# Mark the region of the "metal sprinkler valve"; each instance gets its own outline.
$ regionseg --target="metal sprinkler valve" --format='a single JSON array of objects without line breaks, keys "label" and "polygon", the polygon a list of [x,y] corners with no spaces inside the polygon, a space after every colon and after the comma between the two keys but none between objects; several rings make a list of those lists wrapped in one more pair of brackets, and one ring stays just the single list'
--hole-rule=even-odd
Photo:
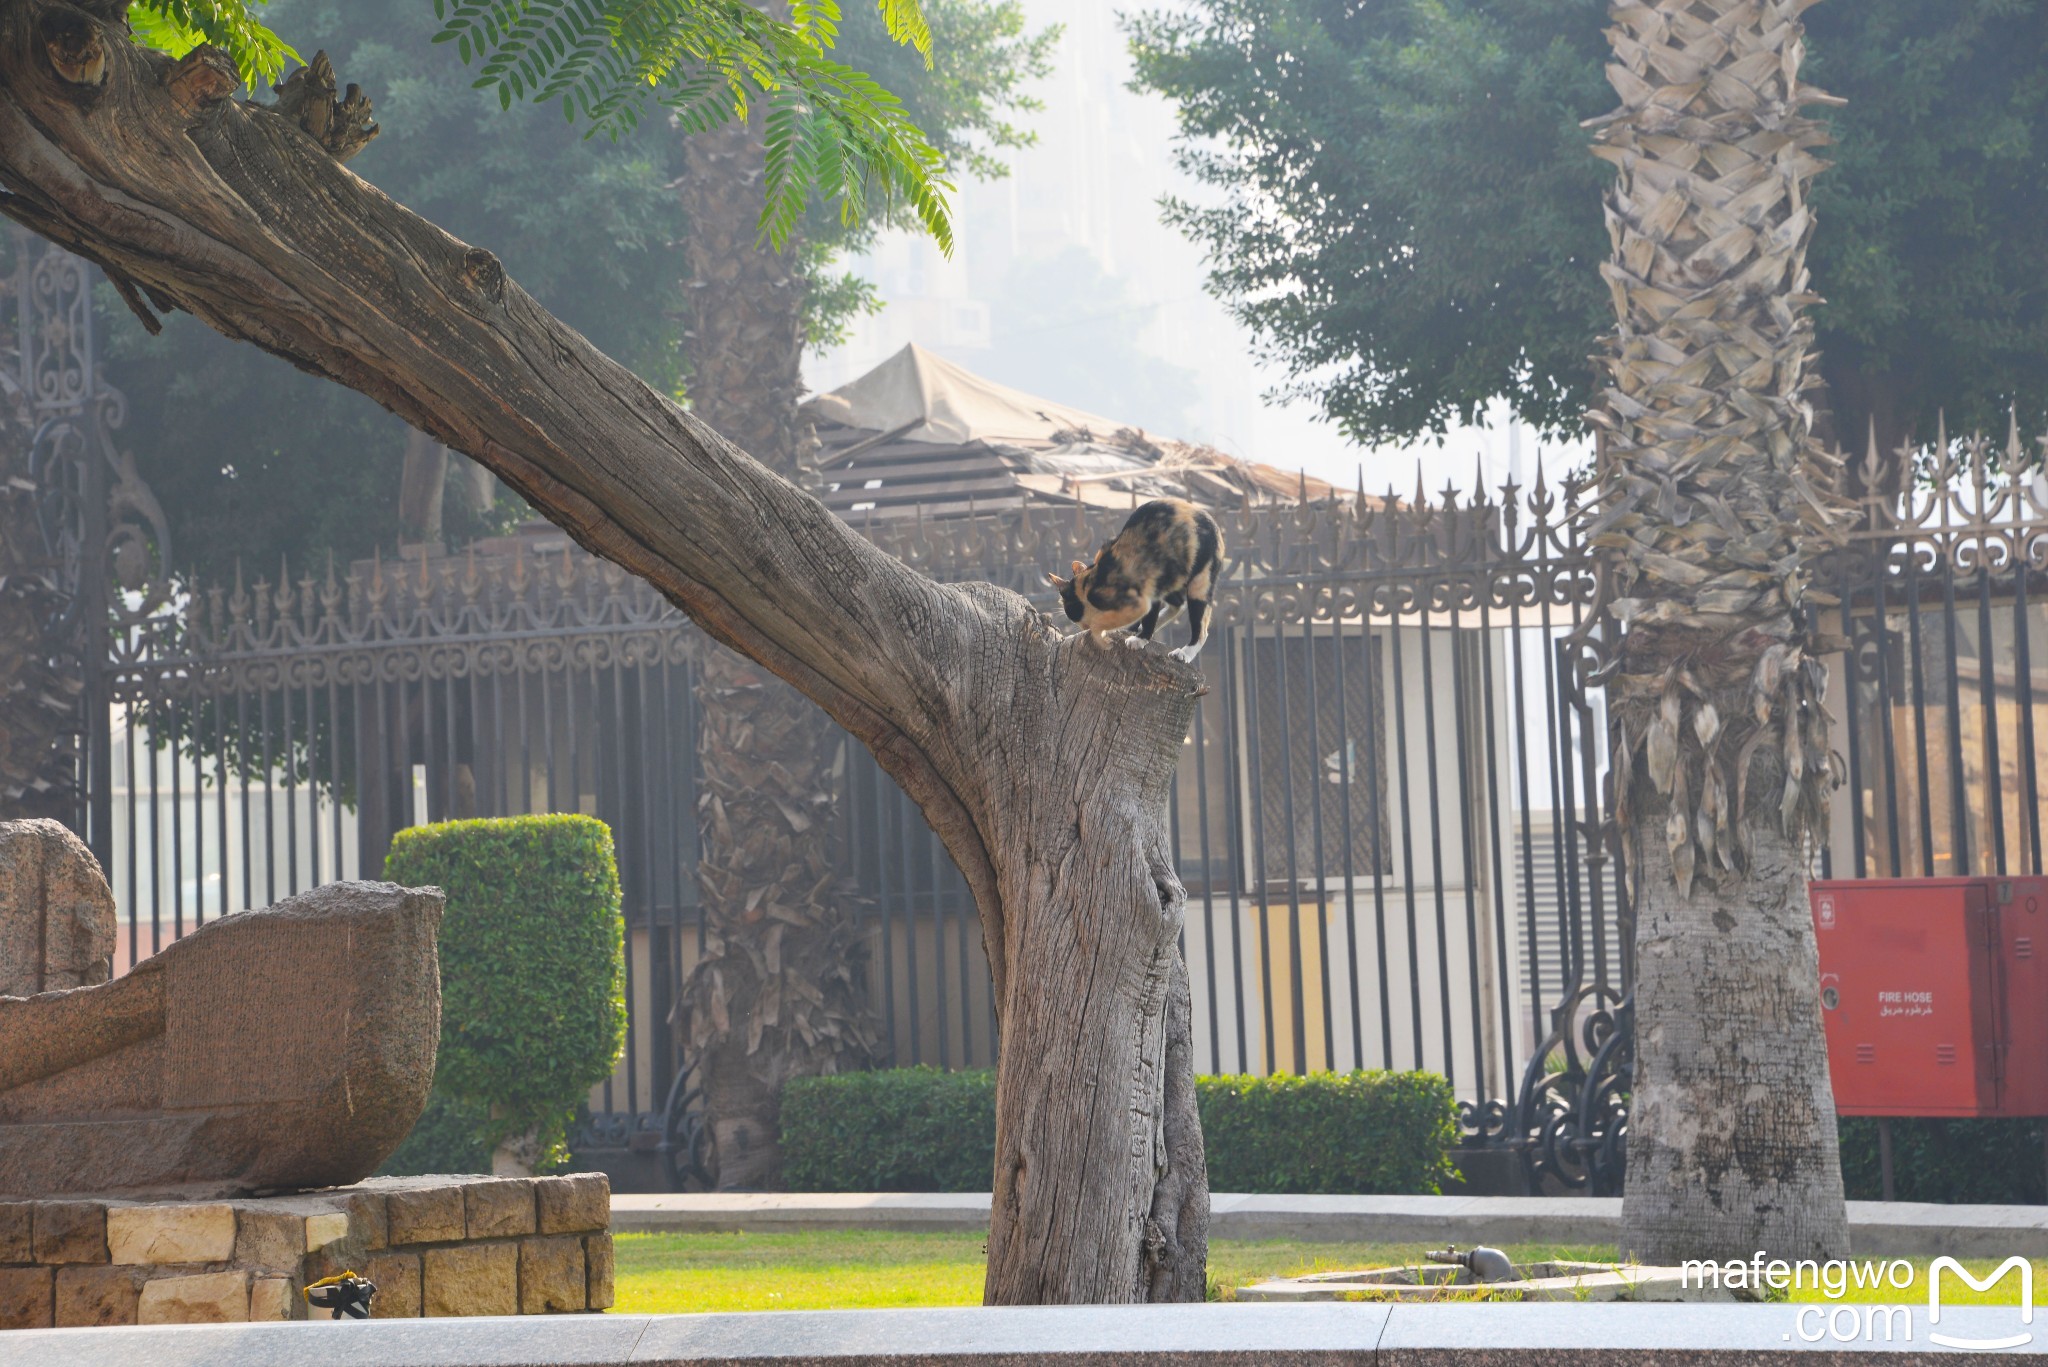
[{"label": "metal sprinkler valve", "polygon": [[1482,1246],[1460,1253],[1453,1244],[1446,1250],[1429,1252],[1426,1256],[1430,1263],[1463,1267],[1471,1272],[1475,1281],[1484,1284],[1518,1280],[1510,1259],[1500,1250]]}]

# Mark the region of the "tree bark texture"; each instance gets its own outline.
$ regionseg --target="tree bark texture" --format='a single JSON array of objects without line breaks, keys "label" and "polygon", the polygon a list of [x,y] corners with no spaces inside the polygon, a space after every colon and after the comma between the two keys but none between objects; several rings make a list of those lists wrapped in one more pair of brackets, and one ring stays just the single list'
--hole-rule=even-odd
[{"label": "tree bark texture", "polygon": [[1600,498],[1588,508],[1581,532],[1604,555],[1607,605],[1623,628],[1608,690],[1616,796],[1637,912],[1636,1090],[1630,1106],[1623,1244],[1652,1263],[1713,1256],[1837,1257],[1849,1247],[1805,884],[1806,853],[1825,825],[1832,770],[1823,697],[1827,679],[1805,559],[1840,532],[1839,466],[1814,442],[1807,244],[1814,226],[1805,198],[1826,133],[1799,110],[1826,97],[1800,84],[1801,14],[1816,0],[1668,0],[1612,5],[1610,78],[1624,106],[1600,122],[1598,153],[1619,170],[1606,209],[1614,256],[1603,268],[1618,315],[1601,409]]},{"label": "tree bark texture", "polygon": [[66,0],[0,0],[0,210],[105,267],[137,307],[176,308],[359,391],[496,473],[587,548],[651,582],[712,635],[789,681],[871,749],[926,813],[976,896],[995,980],[1002,1039],[998,1201],[992,1221],[988,1299],[1002,1303],[1132,1301],[1200,1286],[1207,1204],[1186,1049],[1173,1047],[1177,939],[1185,903],[1167,854],[1166,796],[1201,676],[1156,650],[1107,649],[1060,633],[1019,596],[984,585],[942,586],[917,575],[589,345],[510,281],[495,257],[426,223],[345,170],[333,157],[359,145],[368,110],[343,103],[312,118],[304,96],[283,112],[232,100],[233,70],[207,49],[175,61],[133,46],[120,26]]},{"label": "tree bark texture", "polygon": [[[1633,1255],[1660,1263],[1691,1258],[1748,1259],[1759,1249],[1787,1259],[1840,1257],[1846,1247],[1833,1101],[1817,998],[1818,960],[1808,902],[1805,846],[1786,837],[1774,811],[1753,812],[1744,832],[1746,874],[1709,898],[1680,896],[1665,846],[1655,839],[1640,842],[1636,939],[1636,1063],[1630,1104],[1623,1246]],[[1653,831],[1669,806],[1645,800],[1637,818]],[[1754,781],[1767,783],[1775,760],[1760,756]]]},{"label": "tree bark texture", "polygon": [[[779,1101],[789,1079],[866,1066],[875,1058],[877,1040],[865,1004],[867,946],[836,896],[834,848],[840,788],[832,770],[840,735],[807,699],[751,662],[713,646],[703,659],[698,694],[700,725],[699,887],[710,934],[686,990],[688,1046],[700,1069],[719,1189],[758,1189],[780,1185]],[[804,289],[790,257],[759,240],[757,218],[766,174],[759,114],[686,139],[679,199],[688,230],[689,316],[684,346],[693,412],[708,425],[778,474],[807,487],[805,462],[816,440],[801,416]]]}]

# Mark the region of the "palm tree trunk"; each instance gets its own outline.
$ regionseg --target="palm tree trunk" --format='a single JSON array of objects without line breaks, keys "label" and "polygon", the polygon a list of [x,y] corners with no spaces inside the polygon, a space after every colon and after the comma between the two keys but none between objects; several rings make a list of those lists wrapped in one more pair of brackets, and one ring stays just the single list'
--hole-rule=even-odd
[{"label": "palm tree trunk", "polygon": [[[780,1182],[779,1099],[785,1081],[868,1065],[877,1046],[865,994],[866,943],[833,895],[838,791],[832,757],[843,738],[814,704],[752,662],[713,644],[702,659],[698,692],[700,727],[699,889],[709,928],[705,953],[686,988],[688,1038],[698,1057],[719,1189],[762,1189]],[[757,239],[765,159],[758,118],[691,137],[685,145],[686,172],[678,187],[688,235],[690,318],[684,346],[694,410],[708,425],[784,477],[805,485],[803,462],[816,441],[800,418],[803,286],[792,265],[795,242],[779,254]]]},{"label": "palm tree trunk", "polygon": [[1827,680],[1802,558],[1839,526],[1838,466],[1811,438],[1806,193],[1825,134],[1798,109],[1826,98],[1798,84],[1804,0],[1696,0],[1652,6],[1615,4],[1610,74],[1624,107],[1601,122],[1598,153],[1620,170],[1607,206],[1614,256],[1604,269],[1618,313],[1602,410],[1601,494],[1582,530],[1606,558],[1613,616],[1624,626],[1609,696],[1617,795],[1636,910],[1635,1085],[1630,1108],[1623,1247],[1642,1259],[1842,1256],[1849,1248],[1805,880],[1833,776],[1822,699]]}]

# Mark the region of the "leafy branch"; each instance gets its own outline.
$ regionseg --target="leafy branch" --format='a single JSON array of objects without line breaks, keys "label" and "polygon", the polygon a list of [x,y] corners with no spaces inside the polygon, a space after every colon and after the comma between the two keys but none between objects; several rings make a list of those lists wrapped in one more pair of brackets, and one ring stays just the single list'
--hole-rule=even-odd
[{"label": "leafy branch", "polygon": [[126,18],[137,41],[179,57],[203,43],[224,49],[235,62],[244,82],[253,89],[279,78],[288,64],[303,62],[298,53],[272,30],[254,16],[252,7],[267,5],[268,0],[146,0],[131,7]]},{"label": "leafy branch", "polygon": [[[638,125],[650,102],[669,110],[682,130],[693,135],[761,109],[767,154],[767,193],[759,227],[779,248],[797,227],[810,194],[838,202],[844,223],[863,222],[873,201],[902,203],[948,253],[953,240],[942,154],[910,118],[901,101],[872,77],[827,55],[838,39],[841,10],[837,0],[791,0],[788,20],[775,19],[744,0],[435,0],[439,42],[454,42],[465,63],[479,63],[478,87],[494,90],[507,108],[516,99],[561,103],[565,116],[616,138]],[[919,0],[876,0],[890,38],[931,62],[931,32]]]}]

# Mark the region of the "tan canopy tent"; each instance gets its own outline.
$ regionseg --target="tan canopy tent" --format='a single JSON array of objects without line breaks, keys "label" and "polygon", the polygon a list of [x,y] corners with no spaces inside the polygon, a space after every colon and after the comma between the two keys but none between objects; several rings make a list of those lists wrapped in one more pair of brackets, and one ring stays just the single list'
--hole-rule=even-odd
[{"label": "tan canopy tent", "polygon": [[910,516],[943,517],[1033,502],[1118,508],[1156,497],[1182,497],[1213,506],[1336,495],[1334,487],[1291,471],[1237,459],[1213,448],[1154,436],[1136,427],[1000,385],[911,343],[872,371],[805,404],[805,413],[817,424],[826,503],[851,520]]}]

